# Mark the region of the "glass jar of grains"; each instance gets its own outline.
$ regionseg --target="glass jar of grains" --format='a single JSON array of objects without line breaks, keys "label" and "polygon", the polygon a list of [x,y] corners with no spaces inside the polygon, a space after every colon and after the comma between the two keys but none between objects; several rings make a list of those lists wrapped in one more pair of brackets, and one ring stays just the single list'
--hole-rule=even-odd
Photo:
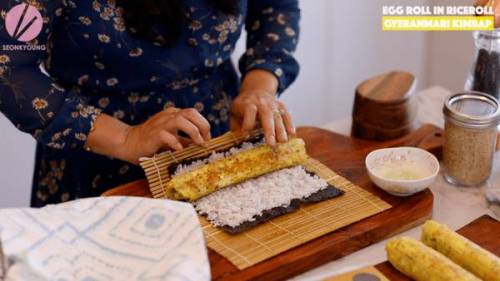
[{"label": "glass jar of grains", "polygon": [[498,99],[500,96],[500,29],[496,29],[491,31],[476,31],[473,33],[476,49],[476,57],[472,68],[467,78],[465,85],[465,89],[467,90],[483,92],[496,97]]},{"label": "glass jar of grains", "polygon": [[445,141],[443,149],[443,157],[445,177],[447,181],[453,184],[463,186],[479,186],[486,182],[491,173],[493,158],[496,146],[497,132],[497,127],[500,116],[500,107],[497,99],[489,95],[479,92],[466,92],[452,95],[446,99],[443,110],[445,118]]}]

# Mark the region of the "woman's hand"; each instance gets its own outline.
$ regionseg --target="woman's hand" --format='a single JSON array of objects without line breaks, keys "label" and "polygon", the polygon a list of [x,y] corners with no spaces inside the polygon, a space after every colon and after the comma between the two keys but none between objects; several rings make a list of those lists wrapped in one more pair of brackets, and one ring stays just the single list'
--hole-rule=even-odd
[{"label": "woman's hand", "polygon": [[[277,81],[273,74],[262,70],[254,70],[246,75],[240,94],[236,97],[231,106],[231,129],[234,131],[239,130],[247,132],[257,127],[258,120],[263,129],[265,138],[268,145],[274,146],[277,142],[286,142],[289,135],[294,135],[295,131],[290,114],[284,104],[276,99],[275,94],[277,86]],[[266,90],[263,89],[268,85]]]},{"label": "woman's hand", "polygon": [[183,149],[183,141],[185,144],[186,139],[178,135],[180,131],[189,136],[189,141],[202,146],[211,138],[210,133],[210,126],[208,122],[197,110],[192,108],[186,109],[169,108],[154,115],[142,124],[135,126],[129,126],[118,120],[110,116],[103,114],[96,120],[95,129],[89,136],[87,141],[87,145],[93,152],[117,158],[134,164],[138,163],[140,157],[151,156],[159,151],[168,149],[179,150]]},{"label": "woman's hand", "polygon": [[159,151],[168,149],[179,150],[183,149],[182,138],[177,133],[181,131],[188,135],[190,140],[196,144],[203,146],[211,138],[210,133],[210,124],[197,110],[192,108],[186,109],[169,108],[153,116],[141,125],[129,127],[124,140],[125,156],[129,162],[133,162],[144,156],[150,156]]}]

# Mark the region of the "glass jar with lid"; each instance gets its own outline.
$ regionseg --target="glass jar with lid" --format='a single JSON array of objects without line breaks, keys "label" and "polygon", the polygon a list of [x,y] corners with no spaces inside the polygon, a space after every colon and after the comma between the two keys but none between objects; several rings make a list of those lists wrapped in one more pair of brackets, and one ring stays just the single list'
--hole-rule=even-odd
[{"label": "glass jar with lid", "polygon": [[476,31],[473,33],[476,49],[476,54],[474,62],[465,84],[465,88],[466,90],[483,92],[493,96],[498,99],[500,95],[500,29],[496,29],[491,31]]},{"label": "glass jar with lid", "polygon": [[465,92],[452,95],[447,98],[444,105],[443,110],[445,118],[445,142],[443,148],[443,160],[445,177],[447,181],[453,184],[461,186],[479,186],[486,182],[491,173],[497,137],[497,128],[500,118],[500,106],[497,99],[487,94],[479,92]]}]

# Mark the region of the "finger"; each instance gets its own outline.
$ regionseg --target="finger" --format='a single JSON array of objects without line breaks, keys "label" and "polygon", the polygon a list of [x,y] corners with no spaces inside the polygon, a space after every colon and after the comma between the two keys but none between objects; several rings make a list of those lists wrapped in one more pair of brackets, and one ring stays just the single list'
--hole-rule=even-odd
[{"label": "finger", "polygon": [[180,137],[182,136],[177,136],[177,137],[179,141],[183,146],[184,147],[186,147],[192,144],[193,144],[193,142],[190,138]]},{"label": "finger", "polygon": [[194,142],[195,143],[202,146],[206,144],[205,141],[201,135],[199,129],[191,122],[187,119],[181,115],[177,116],[175,122],[175,127],[188,135]]},{"label": "finger", "polygon": [[201,135],[205,141],[207,141],[211,139],[210,129],[210,124],[196,109],[190,108],[191,109],[187,109],[183,110],[181,114],[187,119],[193,123],[198,129],[200,131]]},{"label": "finger", "polygon": [[180,109],[175,107],[169,107],[163,111],[163,113],[168,114],[173,114],[178,112],[179,110],[180,112]]},{"label": "finger", "polygon": [[157,127],[161,127],[163,126],[175,117],[178,111],[179,113],[180,109],[172,107],[170,107],[155,115],[150,119],[153,126]]},{"label": "finger", "polygon": [[242,113],[242,108],[244,108],[246,103],[245,102],[244,103],[242,98],[238,97],[231,103],[230,110],[231,126],[231,130],[237,132],[242,130],[242,125],[244,114],[244,109]]},{"label": "finger", "polygon": [[231,113],[230,120],[230,131],[235,132],[240,132],[242,130],[241,125],[242,121],[241,119],[237,117],[232,114]]},{"label": "finger", "polygon": [[258,110],[257,106],[253,104],[248,104],[245,108],[245,110],[243,120],[241,127],[242,131],[247,132],[255,128],[256,126],[256,122]]},{"label": "finger", "polygon": [[277,108],[274,112],[273,110],[274,117],[275,129],[275,134],[277,137],[277,141],[281,143],[287,142],[288,141],[288,137],[280,111]]},{"label": "finger", "polygon": [[286,107],[282,102],[278,102],[278,103],[286,131],[287,131],[288,135],[295,136],[296,132],[295,126],[294,126],[292,118],[290,113]]},{"label": "finger", "polygon": [[159,135],[159,139],[161,143],[165,145],[166,144],[169,148],[179,151],[177,150],[182,150],[183,148],[182,144],[181,144],[176,136],[165,130],[162,130]]},{"label": "finger", "polygon": [[275,128],[273,114],[270,106],[264,104],[260,104],[258,107],[258,113],[264,133],[265,139],[267,144],[273,147],[276,143],[275,132]]},{"label": "finger", "polygon": [[206,118],[198,112],[199,111],[193,108],[189,108],[191,109],[186,109],[182,111],[183,116],[196,126],[200,132],[200,133],[202,137],[205,141],[209,141],[212,138],[210,134],[210,124]]}]

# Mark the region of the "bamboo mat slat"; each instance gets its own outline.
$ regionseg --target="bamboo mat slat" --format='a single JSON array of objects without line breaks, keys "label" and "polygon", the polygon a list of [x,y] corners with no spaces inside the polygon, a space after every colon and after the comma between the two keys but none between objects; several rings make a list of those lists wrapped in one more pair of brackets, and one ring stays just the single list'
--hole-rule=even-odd
[{"label": "bamboo mat slat", "polygon": [[[205,218],[199,217],[205,236],[208,247],[226,258],[240,270],[242,270],[323,235],[391,208],[386,202],[337,174],[316,160],[310,158],[302,165],[309,171],[316,174],[324,179],[331,185],[344,191],[345,195],[322,202],[302,206],[295,212],[278,217],[237,235],[229,234],[214,227]],[[210,141],[205,148],[193,146],[177,152],[165,152],[141,161],[141,165],[145,172],[152,193],[154,198],[166,198],[164,187],[170,178],[168,167],[185,159],[208,156],[212,151],[218,151],[227,149],[262,133],[260,130],[256,130],[247,135],[229,133]]]}]

